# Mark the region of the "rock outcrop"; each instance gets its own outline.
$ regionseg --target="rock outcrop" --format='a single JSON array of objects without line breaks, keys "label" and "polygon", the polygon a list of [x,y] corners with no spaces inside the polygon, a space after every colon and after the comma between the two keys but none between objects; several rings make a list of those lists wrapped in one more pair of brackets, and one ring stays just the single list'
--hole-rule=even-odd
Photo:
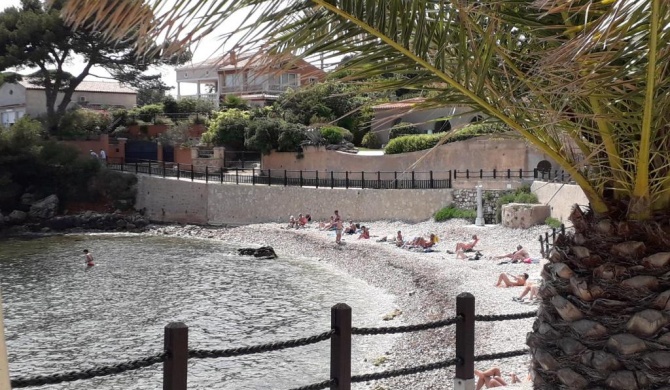
[{"label": "rock outcrop", "polygon": [[37,219],[46,219],[54,217],[58,213],[59,198],[55,195],[49,195],[49,196],[36,202],[31,205],[29,213],[30,218]]},{"label": "rock outcrop", "polygon": [[273,259],[278,258],[273,248],[269,246],[266,246],[258,248],[242,248],[237,250],[240,255],[253,256],[257,258],[268,259]]}]

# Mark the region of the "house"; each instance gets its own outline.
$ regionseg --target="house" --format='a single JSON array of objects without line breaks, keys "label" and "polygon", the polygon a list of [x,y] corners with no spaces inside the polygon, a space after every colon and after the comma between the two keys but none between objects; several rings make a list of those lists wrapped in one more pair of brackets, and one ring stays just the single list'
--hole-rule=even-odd
[{"label": "house", "polygon": [[[44,87],[23,81],[16,83],[5,83],[0,86],[0,118],[3,125],[13,124],[17,120],[26,114],[32,117],[38,117],[46,114],[46,96]],[[116,82],[90,81],[82,81],[76,89],[72,96],[72,100],[69,107],[78,106],[94,109],[109,108],[133,108],[137,102],[137,92],[133,89]],[[57,105],[62,101],[62,93],[58,95]]]},{"label": "house", "polygon": [[423,133],[430,134],[445,131],[464,126],[468,124],[482,120],[483,116],[479,113],[473,112],[471,108],[463,106],[448,106],[430,109],[421,108],[420,104],[426,100],[422,98],[414,98],[405,100],[385,103],[373,106],[374,118],[371,124],[371,131],[377,134],[382,144],[388,143],[389,139],[390,131],[393,126],[402,122],[412,123]]},{"label": "house", "polygon": [[[219,58],[215,58],[176,69],[177,91],[177,99],[186,98],[209,99],[218,107],[219,103],[226,95],[231,94],[241,97],[253,105],[262,106],[272,103],[278,96],[289,88],[296,88],[323,80],[327,73],[303,59],[270,57],[261,51],[238,53],[232,51]],[[181,95],[181,83],[196,84],[197,93],[193,95]]]}]

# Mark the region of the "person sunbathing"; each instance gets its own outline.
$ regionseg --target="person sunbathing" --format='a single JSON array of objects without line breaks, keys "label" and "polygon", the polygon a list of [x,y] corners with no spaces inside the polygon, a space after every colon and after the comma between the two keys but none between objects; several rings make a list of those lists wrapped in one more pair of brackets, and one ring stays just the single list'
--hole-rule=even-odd
[{"label": "person sunbathing", "polygon": [[[502,377],[500,369],[496,367],[494,367],[484,371],[474,370],[474,375],[478,378],[476,386],[476,390],[481,390],[484,386],[487,388],[500,387],[507,386],[506,381]],[[520,380],[516,374],[512,373],[511,376],[512,383],[520,383]]]},{"label": "person sunbathing", "polygon": [[527,294],[530,294],[528,298],[529,300],[538,299],[539,299],[539,286],[536,284],[531,282],[527,282],[525,286],[524,291],[521,293],[519,297],[515,297],[511,299],[518,302],[522,302]]},{"label": "person sunbathing", "polygon": [[330,230],[334,228],[336,224],[332,215],[330,218],[330,221],[326,223],[320,223],[319,226],[320,230]]},{"label": "person sunbathing", "polygon": [[395,239],[395,242],[396,246],[401,247],[404,243],[403,237],[400,230],[399,230]]},{"label": "person sunbathing", "polygon": [[298,227],[302,227],[304,228],[308,222],[308,220],[301,212],[297,220],[297,224],[296,228]]},{"label": "person sunbathing", "polygon": [[514,262],[518,262],[525,259],[530,257],[527,251],[520,245],[518,245],[516,251],[505,255],[499,256],[494,257],[494,259],[509,258]]},{"label": "person sunbathing", "polygon": [[430,234],[430,235],[429,239],[426,239],[420,236],[413,239],[409,244],[411,246],[416,246],[421,247],[425,249],[429,248],[433,246],[438,242],[439,242],[439,238],[434,234]]},{"label": "person sunbathing", "polygon": [[369,228],[365,227],[367,226],[363,226],[361,227],[362,231],[358,238],[359,239],[369,239],[370,237]]},{"label": "person sunbathing", "polygon": [[457,253],[460,251],[467,252],[473,250],[473,249],[478,242],[479,240],[477,236],[473,234],[472,239],[474,241],[472,241],[468,243],[463,243],[461,242],[456,244],[456,247],[455,252]]},{"label": "person sunbathing", "polygon": [[344,231],[345,234],[355,234],[358,228],[357,228],[356,224],[352,221],[351,222],[350,220],[349,225]]},{"label": "person sunbathing", "polygon": [[514,276],[510,274],[502,273],[499,277],[497,282],[496,287],[501,287],[501,284],[505,284],[502,287],[507,287],[524,286],[526,283],[529,277],[527,273],[521,274],[523,275]]}]

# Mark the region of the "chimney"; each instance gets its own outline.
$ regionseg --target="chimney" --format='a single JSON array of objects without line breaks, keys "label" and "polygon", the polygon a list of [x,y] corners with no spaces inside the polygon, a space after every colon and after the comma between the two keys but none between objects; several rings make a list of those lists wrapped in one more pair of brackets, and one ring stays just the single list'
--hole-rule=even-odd
[{"label": "chimney", "polygon": [[233,50],[232,49],[229,53],[229,58],[231,66],[232,65],[237,65],[237,56],[235,51]]}]

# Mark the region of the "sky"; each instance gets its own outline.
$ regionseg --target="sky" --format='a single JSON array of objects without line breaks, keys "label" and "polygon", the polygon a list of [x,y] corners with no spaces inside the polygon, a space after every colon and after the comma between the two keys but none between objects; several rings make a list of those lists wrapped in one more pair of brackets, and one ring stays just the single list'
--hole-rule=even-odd
[{"label": "sky", "polygon": [[[191,47],[193,54],[192,62],[200,62],[218,55],[222,55],[229,47],[221,47],[221,43],[216,37],[229,32],[234,23],[222,23],[221,28],[216,30],[209,36],[200,41],[198,44]],[[169,93],[176,96],[176,75],[174,67],[155,67],[147,74],[153,74],[160,73],[164,82],[173,88]],[[85,65],[82,58],[74,58],[69,64],[68,70],[73,74],[78,74],[83,70]],[[182,83],[181,88],[181,95],[196,94],[196,84]],[[10,7],[20,7],[20,0],[2,0],[1,10]],[[90,73],[105,77],[111,76],[103,69],[94,66]],[[109,81],[109,79],[100,78],[93,76],[88,76],[86,80],[96,80]],[[31,69],[21,69],[17,72],[24,74],[30,73]]]}]

